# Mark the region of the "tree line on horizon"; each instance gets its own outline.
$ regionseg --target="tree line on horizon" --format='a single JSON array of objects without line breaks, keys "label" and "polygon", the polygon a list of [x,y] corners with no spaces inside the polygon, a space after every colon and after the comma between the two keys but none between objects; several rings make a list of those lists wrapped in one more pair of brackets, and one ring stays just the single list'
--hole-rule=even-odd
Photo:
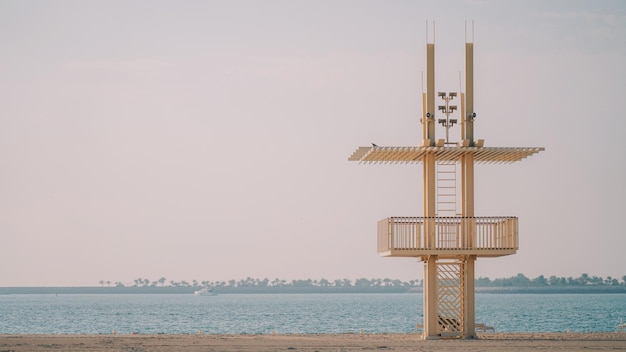
[{"label": "tree line on horizon", "polygon": [[[133,284],[124,284],[120,282],[113,282],[114,287],[186,287],[197,288],[201,287],[256,288],[279,287],[294,287],[298,288],[315,287],[386,287],[403,288],[422,287],[424,281],[419,279],[407,281],[386,278],[382,279],[376,278],[371,279],[361,278],[355,280],[343,279],[328,280],[323,278],[319,280],[307,279],[289,281],[277,278],[273,280],[247,277],[246,279],[222,281],[197,280],[185,281],[168,281],[164,276],[156,280],[138,278],[134,280]],[[475,279],[475,287],[555,287],[586,286],[626,286],[626,275],[621,276],[621,280],[610,276],[605,277],[591,276],[585,273],[576,278],[551,276],[546,278],[543,274],[531,279],[520,273],[513,277],[491,279],[487,277],[480,277]],[[99,280],[101,287],[111,287],[111,281]]]}]

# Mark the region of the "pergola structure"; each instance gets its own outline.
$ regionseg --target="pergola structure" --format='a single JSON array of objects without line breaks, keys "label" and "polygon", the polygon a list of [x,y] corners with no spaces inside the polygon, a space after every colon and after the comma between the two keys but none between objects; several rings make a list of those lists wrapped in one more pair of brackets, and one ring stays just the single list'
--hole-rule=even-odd
[{"label": "pergola structure", "polygon": [[[435,120],[435,43],[426,43],[426,91],[422,95],[422,142],[417,146],[398,147],[384,146],[359,147],[348,160],[366,164],[387,163],[422,164],[424,177],[423,188],[423,217],[389,217],[378,222],[378,251],[381,256],[419,258],[424,264],[424,319],[422,327],[423,339],[454,338],[476,338],[474,298],[475,262],[478,257],[495,257],[515,254],[518,248],[518,218],[513,216],[476,216],[474,208],[474,165],[478,163],[495,164],[506,164],[516,162],[544,150],[542,147],[485,147],[483,140],[474,140],[474,121],[475,117],[473,79],[473,42],[465,42],[465,91],[460,94],[460,110],[448,103],[458,96],[454,93],[437,92],[437,96],[446,102],[438,108],[446,117]],[[448,139],[448,129],[459,121],[460,141],[451,143]],[[446,129],[446,139],[436,139],[435,134],[435,123],[441,123]],[[456,110],[460,111],[459,119],[450,119],[450,114]]]}]

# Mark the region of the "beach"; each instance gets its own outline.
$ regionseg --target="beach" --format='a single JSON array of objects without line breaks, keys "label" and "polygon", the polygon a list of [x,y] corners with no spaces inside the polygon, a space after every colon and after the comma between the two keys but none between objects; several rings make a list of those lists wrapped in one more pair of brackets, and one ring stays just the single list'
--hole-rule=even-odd
[{"label": "beach", "polygon": [[178,351],[198,352],[203,351],[321,351],[431,351],[435,352],[460,351],[567,351],[626,351],[626,333],[491,333],[479,335],[479,339],[469,340],[450,339],[422,341],[417,334],[330,334],[308,335],[210,335],[206,334],[184,335],[122,335],[118,334],[102,335],[0,335],[0,351],[4,352],[97,351],[169,352]]}]

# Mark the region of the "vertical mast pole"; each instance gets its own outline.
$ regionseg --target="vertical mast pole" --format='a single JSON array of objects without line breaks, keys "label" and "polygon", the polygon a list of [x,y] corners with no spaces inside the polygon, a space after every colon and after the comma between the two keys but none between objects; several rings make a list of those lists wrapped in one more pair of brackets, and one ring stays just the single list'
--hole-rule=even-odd
[{"label": "vertical mast pole", "polygon": [[424,140],[428,141],[426,146],[434,146],[436,142],[435,137],[435,121],[434,117],[435,105],[435,62],[434,64],[435,56],[435,47],[434,43],[430,44],[427,43],[427,66],[426,81],[427,85],[426,94],[426,115],[423,120],[426,121],[426,135],[424,136]]},{"label": "vertical mast pole", "polygon": [[[424,265],[424,326],[423,339],[429,339],[438,338],[437,301],[437,255],[423,257]],[[435,227],[436,205],[435,180],[436,176],[435,167],[435,156],[431,153],[426,153],[423,158],[424,184],[424,208],[426,244],[427,248],[435,248]],[[435,105],[435,56],[434,33],[433,36],[433,44],[427,43],[426,48],[426,93],[424,98],[426,107],[423,119],[426,124],[424,127],[423,146],[434,146],[436,142],[435,135],[435,121],[434,117]]]},{"label": "vertical mast pole", "polygon": [[473,126],[474,116],[474,94],[473,90],[474,86],[473,77],[474,77],[473,70],[473,42],[471,43],[466,42],[465,45],[466,56],[465,63],[466,78],[465,85],[465,116],[462,117],[465,125],[463,129],[464,134],[463,139],[469,141],[469,146],[474,146]]},{"label": "vertical mast pole", "polygon": [[[461,156],[461,185],[462,220],[464,224],[462,231],[467,243],[468,243],[472,249],[475,245],[476,226],[474,218],[474,156],[471,152]],[[472,255],[465,258],[465,268],[462,279],[464,283],[463,296],[463,335],[467,338],[473,338],[476,336],[475,331],[475,316],[474,271],[476,256]],[[463,145],[467,145],[471,147],[475,147],[473,132],[474,107],[473,76],[473,38],[471,43],[467,43],[467,33],[465,46],[466,52],[465,66],[466,74],[465,104],[462,109],[466,115],[462,117],[464,121],[463,135]],[[473,37],[473,27],[471,36]]]}]

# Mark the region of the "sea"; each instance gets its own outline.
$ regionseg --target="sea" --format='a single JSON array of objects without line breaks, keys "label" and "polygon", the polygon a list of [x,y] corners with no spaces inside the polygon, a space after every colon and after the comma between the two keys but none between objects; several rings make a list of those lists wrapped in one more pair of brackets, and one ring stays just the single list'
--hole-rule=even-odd
[{"label": "sea", "polygon": [[[272,334],[379,333],[410,333],[416,331],[416,324],[421,324],[423,318],[422,293],[384,294],[222,294],[215,296],[196,296],[189,294],[14,294],[0,295],[0,334],[132,334]],[[614,332],[621,319],[626,320],[626,294],[510,294],[476,293],[476,322],[495,327],[495,332]]]}]

